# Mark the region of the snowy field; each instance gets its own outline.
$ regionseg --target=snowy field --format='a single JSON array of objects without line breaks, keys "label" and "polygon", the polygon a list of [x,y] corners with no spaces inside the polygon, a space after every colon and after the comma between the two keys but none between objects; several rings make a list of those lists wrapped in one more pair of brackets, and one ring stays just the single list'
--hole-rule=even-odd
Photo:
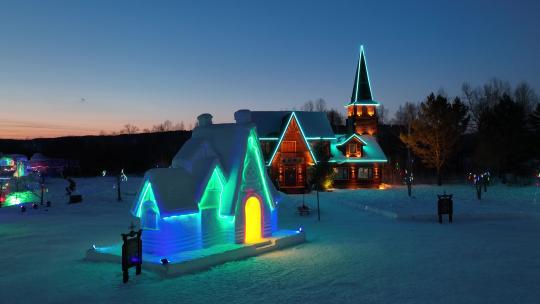
[{"label": "snowy field", "polygon": [[[316,215],[301,217],[295,214],[295,207],[302,203],[303,195],[286,196],[279,206],[280,228],[303,228],[307,233],[309,242],[293,248],[219,266],[201,273],[164,280],[154,273],[145,271],[138,277],[131,275],[129,284],[122,284],[120,264],[84,262],[85,251],[94,244],[98,246],[119,242],[121,232],[126,232],[132,218],[128,212],[141,179],[131,178],[121,186],[125,201],[117,202],[113,178],[77,179],[79,192],[84,196],[83,204],[67,205],[63,189],[67,183],[62,180],[48,180],[49,196],[54,206],[21,213],[18,207],[0,208],[0,303],[300,303],[540,303],[540,196],[534,201],[535,187],[516,188],[499,185],[490,188],[481,202],[477,201],[472,187],[463,185],[443,186],[418,186],[413,189],[414,198],[409,199],[403,186],[380,190],[337,190],[331,193],[321,193],[322,221],[317,223]],[[455,212],[454,224],[438,224],[432,216],[435,212],[436,194],[445,191],[454,194]],[[306,204],[316,207],[314,195],[305,195]]]}]

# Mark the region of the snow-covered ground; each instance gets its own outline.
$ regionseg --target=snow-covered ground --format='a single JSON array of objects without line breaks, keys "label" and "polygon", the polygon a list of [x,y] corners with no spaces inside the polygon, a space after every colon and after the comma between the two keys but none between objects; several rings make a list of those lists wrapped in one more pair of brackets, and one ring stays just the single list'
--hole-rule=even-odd
[{"label": "snow-covered ground", "polygon": [[[241,261],[231,262],[200,273],[165,280],[153,273],[144,271],[138,278],[132,275],[128,284],[122,284],[120,265],[83,261],[85,251],[94,244],[99,246],[119,242],[121,232],[127,231],[131,218],[128,212],[141,179],[133,178],[122,184],[124,202],[117,202],[113,178],[77,179],[79,191],[85,196],[83,204],[67,205],[63,190],[67,183],[62,180],[49,180],[49,196],[54,205],[46,211],[42,208],[21,213],[18,207],[0,208],[0,303],[329,303],[538,303],[540,296],[540,192],[534,203],[535,187],[516,188],[499,185],[490,188],[481,202],[477,201],[471,186],[416,186],[413,191],[414,198],[409,199],[403,186],[384,190],[337,190],[331,193],[321,193],[321,223],[315,216],[299,217],[294,210],[302,201],[303,195],[286,196],[279,206],[280,228],[302,228],[308,232],[308,242],[299,246]],[[435,212],[436,194],[445,191],[454,194],[455,214],[454,223],[441,225],[424,216]],[[315,207],[315,194],[304,196],[308,205]]]}]

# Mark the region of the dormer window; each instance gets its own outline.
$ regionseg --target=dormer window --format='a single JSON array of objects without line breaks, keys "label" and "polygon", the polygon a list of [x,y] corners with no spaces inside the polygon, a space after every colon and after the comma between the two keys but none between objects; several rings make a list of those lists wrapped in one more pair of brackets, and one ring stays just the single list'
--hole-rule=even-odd
[{"label": "dormer window", "polygon": [[357,142],[352,142],[347,145],[347,157],[360,157],[361,155],[361,144]]},{"label": "dormer window", "polygon": [[356,143],[352,143],[350,144],[349,145],[349,154],[356,154],[357,152],[357,145]]}]

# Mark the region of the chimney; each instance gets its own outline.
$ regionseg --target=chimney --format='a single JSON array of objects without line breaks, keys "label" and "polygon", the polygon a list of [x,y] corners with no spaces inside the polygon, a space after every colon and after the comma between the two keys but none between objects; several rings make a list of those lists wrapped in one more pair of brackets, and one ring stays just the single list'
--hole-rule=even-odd
[{"label": "chimney", "polygon": [[206,113],[199,115],[197,118],[198,122],[198,126],[201,127],[212,125],[212,115],[208,113]]},{"label": "chimney", "polygon": [[243,109],[239,110],[234,113],[234,117],[236,121],[237,124],[242,124],[249,123],[252,121],[251,118],[251,111],[246,109]]}]

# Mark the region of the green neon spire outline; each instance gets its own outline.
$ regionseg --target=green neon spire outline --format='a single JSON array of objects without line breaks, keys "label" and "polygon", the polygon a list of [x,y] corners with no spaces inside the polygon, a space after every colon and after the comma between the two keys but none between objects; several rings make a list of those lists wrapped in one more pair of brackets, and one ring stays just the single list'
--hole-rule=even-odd
[{"label": "green neon spire outline", "polygon": [[[348,107],[353,105],[368,106],[373,106],[377,107],[381,105],[375,100],[371,84],[368,66],[364,48],[363,44],[360,47],[360,54],[357,65],[356,80],[354,85],[355,91],[354,101],[351,101],[344,107]],[[363,58],[365,67],[368,86],[371,97],[371,100],[366,100],[358,101],[358,90],[360,79],[360,75],[362,58]],[[351,100],[352,98],[354,96],[351,96]]]}]

